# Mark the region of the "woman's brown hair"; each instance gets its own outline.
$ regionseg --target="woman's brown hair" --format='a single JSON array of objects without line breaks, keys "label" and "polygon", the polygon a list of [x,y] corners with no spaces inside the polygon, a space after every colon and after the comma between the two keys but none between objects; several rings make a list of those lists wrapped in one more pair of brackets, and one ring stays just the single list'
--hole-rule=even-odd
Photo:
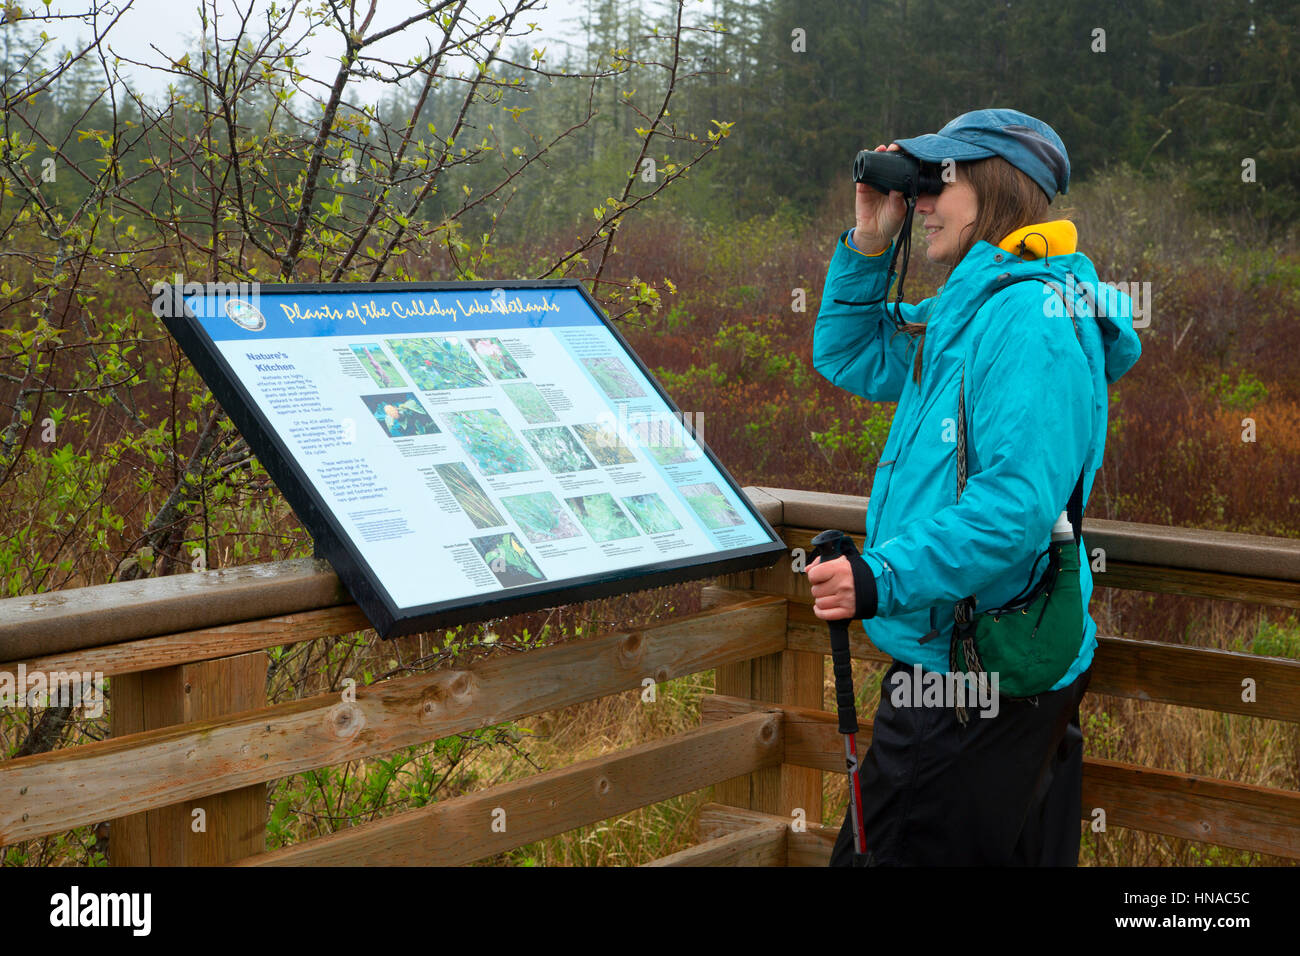
[{"label": "woman's brown hair", "polygon": [[[957,164],[958,175],[965,175],[976,195],[977,209],[974,221],[962,234],[953,268],[962,260],[976,242],[983,240],[995,245],[1016,229],[1045,221],[1049,210],[1049,201],[1043,190],[1029,177],[1000,156],[992,157]],[[919,385],[926,324],[907,322],[899,330],[916,338],[917,344],[913,373],[914,379]],[[1068,213],[1061,213],[1056,218],[1068,218]]]}]

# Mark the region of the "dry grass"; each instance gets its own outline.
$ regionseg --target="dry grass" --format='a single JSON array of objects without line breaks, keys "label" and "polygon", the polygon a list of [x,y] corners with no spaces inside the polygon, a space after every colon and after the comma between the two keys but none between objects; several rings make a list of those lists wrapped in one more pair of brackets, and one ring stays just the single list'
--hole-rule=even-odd
[{"label": "dry grass", "polygon": [[[528,732],[528,751],[546,769],[557,769],[645,742],[681,733],[700,726],[699,699],[714,690],[712,670],[672,680],[657,686],[654,703],[645,702],[639,689],[539,715],[520,724]],[[708,798],[707,790],[678,796],[674,799],[524,846],[482,862],[488,864],[565,866],[638,866],[695,844],[697,810]],[[503,780],[529,775],[517,762],[504,768]]]}]

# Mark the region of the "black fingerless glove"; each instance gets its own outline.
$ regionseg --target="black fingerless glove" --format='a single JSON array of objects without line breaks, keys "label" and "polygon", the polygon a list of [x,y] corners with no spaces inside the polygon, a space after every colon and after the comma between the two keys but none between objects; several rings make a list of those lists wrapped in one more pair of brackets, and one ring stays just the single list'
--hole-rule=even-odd
[{"label": "black fingerless glove", "polygon": [[878,609],[878,594],[874,575],[869,566],[859,554],[846,555],[852,571],[855,593],[856,607],[853,615],[854,619],[867,619],[875,616]]}]

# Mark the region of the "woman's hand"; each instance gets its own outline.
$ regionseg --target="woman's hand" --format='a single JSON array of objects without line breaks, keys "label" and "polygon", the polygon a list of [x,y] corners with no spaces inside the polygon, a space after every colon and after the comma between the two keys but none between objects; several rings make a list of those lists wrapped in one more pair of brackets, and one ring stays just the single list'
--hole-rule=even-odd
[{"label": "woman's hand", "polygon": [[840,557],[824,564],[819,556],[813,563],[807,566],[806,571],[814,599],[814,614],[822,620],[840,620],[853,618],[856,607],[856,596],[852,570],[847,558]]},{"label": "woman's hand", "polygon": [[[900,192],[892,191],[886,196],[873,187],[862,183],[857,183],[855,206],[856,224],[852,239],[853,244],[861,251],[869,255],[876,255],[885,250],[901,228],[906,212],[906,205]],[[901,151],[897,143],[888,146],[878,145],[874,151]]]}]

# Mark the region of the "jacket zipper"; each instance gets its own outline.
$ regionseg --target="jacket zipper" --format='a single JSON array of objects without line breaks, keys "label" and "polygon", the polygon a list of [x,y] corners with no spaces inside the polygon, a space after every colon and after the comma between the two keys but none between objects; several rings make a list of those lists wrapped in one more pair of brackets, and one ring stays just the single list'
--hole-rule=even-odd
[{"label": "jacket zipper", "polygon": [[[887,477],[885,486],[882,490],[882,505],[876,509],[874,522],[868,540],[868,547],[874,547],[878,528],[892,483],[893,469]],[[922,409],[927,369],[931,364],[929,351],[922,355],[921,377],[917,387],[917,399],[913,416],[919,416]],[[927,312],[927,318],[935,313],[947,285],[940,287],[934,300]],[[895,458],[887,462],[878,462],[877,467],[887,464],[893,466],[904,453],[901,441],[899,446],[895,451]],[[904,427],[911,440],[915,439],[916,428],[920,425],[913,426],[910,415],[909,420]]]}]

